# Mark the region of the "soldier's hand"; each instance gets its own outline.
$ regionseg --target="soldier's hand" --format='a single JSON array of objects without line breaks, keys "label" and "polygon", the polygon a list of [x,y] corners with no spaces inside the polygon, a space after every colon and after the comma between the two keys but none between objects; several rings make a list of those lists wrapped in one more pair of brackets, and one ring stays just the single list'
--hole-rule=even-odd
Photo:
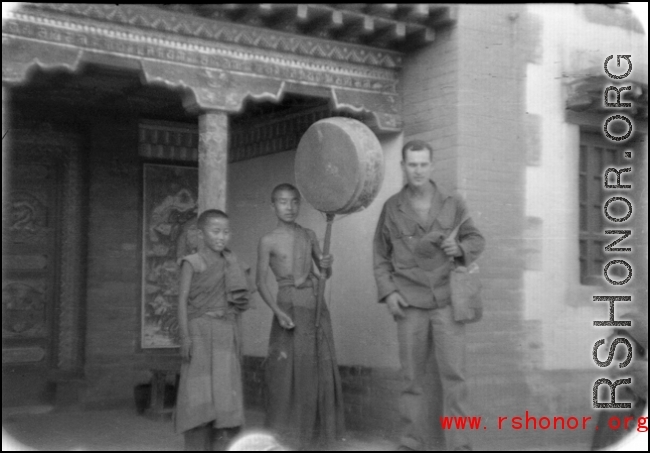
[{"label": "soldier's hand", "polygon": [[399,293],[400,292],[395,291],[389,295],[386,299],[387,306],[390,313],[395,320],[401,319],[405,317],[405,314],[402,308],[406,308],[410,306]]},{"label": "soldier's hand", "polygon": [[326,269],[331,268],[334,259],[332,255],[321,255],[320,260],[320,265],[321,269]]},{"label": "soldier's hand", "polygon": [[285,329],[290,330],[294,328],[295,326],[292,320],[287,314],[280,310],[276,313],[276,314],[279,324]]},{"label": "soldier's hand", "polygon": [[441,247],[445,254],[450,257],[458,257],[462,256],[462,250],[454,238],[447,238],[441,243]]},{"label": "soldier's hand", "polygon": [[192,344],[191,339],[187,338],[181,340],[180,352],[182,360],[188,362],[191,360],[192,353],[191,348],[192,350]]}]

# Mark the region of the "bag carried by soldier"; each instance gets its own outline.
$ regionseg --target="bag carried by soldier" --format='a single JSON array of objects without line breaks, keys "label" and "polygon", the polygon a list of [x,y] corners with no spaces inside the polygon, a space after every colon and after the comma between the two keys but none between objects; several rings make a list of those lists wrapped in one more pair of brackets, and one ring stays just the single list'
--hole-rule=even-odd
[{"label": "bag carried by soldier", "polygon": [[[479,321],[482,317],[483,310],[481,296],[481,283],[480,279],[479,268],[476,263],[472,263],[468,266],[458,265],[455,260],[451,258],[453,268],[450,275],[450,284],[453,315],[455,321],[463,323],[471,323]],[[450,233],[449,237],[455,238],[461,225],[468,218],[464,218]]]}]

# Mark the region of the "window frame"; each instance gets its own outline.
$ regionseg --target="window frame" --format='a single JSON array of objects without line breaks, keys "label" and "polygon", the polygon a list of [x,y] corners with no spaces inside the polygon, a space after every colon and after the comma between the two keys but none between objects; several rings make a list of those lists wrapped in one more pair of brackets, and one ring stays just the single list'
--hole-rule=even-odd
[{"label": "window frame", "polygon": [[[614,193],[605,189],[603,178],[606,168],[613,167],[620,168],[626,164],[623,160],[623,151],[630,148],[630,144],[617,144],[606,138],[601,131],[596,132],[590,129],[580,128],[578,174],[578,217],[579,239],[578,245],[580,284],[585,285],[597,285],[602,283],[605,260],[604,247],[613,239],[605,234],[605,230],[615,225],[606,219],[603,210],[604,202]],[[610,212],[614,212],[615,205],[611,204]]]}]

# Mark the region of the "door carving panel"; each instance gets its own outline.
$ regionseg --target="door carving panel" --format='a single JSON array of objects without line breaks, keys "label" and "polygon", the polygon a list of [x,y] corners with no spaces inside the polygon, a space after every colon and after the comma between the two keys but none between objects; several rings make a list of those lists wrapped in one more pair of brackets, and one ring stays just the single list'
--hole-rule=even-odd
[{"label": "door carving panel", "polygon": [[3,210],[3,261],[2,308],[3,363],[28,363],[48,367],[52,365],[56,349],[54,317],[58,303],[58,263],[59,258],[58,237],[60,233],[59,198],[58,190],[61,185],[60,163],[55,156],[41,155],[38,160],[31,160],[29,155],[15,155],[11,173],[10,189]]},{"label": "door carving panel", "polygon": [[85,196],[80,136],[73,134],[56,132],[51,126],[44,125],[30,130],[14,129],[7,139],[10,145],[11,163],[6,193],[2,208],[2,317],[3,369],[11,369],[15,366],[73,371],[81,368],[83,361],[83,343],[80,314],[85,292],[85,238],[83,227]]}]

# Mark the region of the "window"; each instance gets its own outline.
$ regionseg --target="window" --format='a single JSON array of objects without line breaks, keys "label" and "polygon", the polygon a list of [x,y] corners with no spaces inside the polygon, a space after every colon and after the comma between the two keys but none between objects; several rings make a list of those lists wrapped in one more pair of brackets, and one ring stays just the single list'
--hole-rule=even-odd
[{"label": "window", "polygon": [[[587,285],[597,284],[603,280],[603,270],[605,263],[604,247],[613,241],[615,237],[603,234],[605,230],[617,226],[605,218],[603,208],[605,201],[617,192],[613,190],[605,190],[603,177],[606,168],[611,167],[621,168],[623,164],[623,151],[625,147],[614,143],[603,136],[602,132],[590,132],[582,131],[580,137],[579,176],[579,222],[580,230],[579,241],[580,269],[581,283]],[[608,209],[611,215],[617,217],[626,215],[626,208],[619,203],[612,203]],[[608,272],[611,277],[620,273],[623,278],[627,274],[614,265]],[[610,175],[610,179],[616,175]]]}]

